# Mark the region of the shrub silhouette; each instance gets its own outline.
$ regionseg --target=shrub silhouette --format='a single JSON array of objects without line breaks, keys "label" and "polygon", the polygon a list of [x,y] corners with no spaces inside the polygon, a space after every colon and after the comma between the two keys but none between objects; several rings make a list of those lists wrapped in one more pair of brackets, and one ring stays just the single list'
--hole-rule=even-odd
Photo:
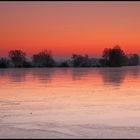
[{"label": "shrub silhouette", "polygon": [[39,54],[34,54],[33,57],[33,65],[39,67],[50,67],[54,66],[55,62],[52,55],[51,51],[45,50],[38,53]]},{"label": "shrub silhouette", "polygon": [[91,62],[89,58],[88,59],[88,55],[83,56],[81,55],[73,54],[72,57],[72,62],[74,67],[90,67],[91,66]]},{"label": "shrub silhouette", "polygon": [[19,50],[11,50],[9,53],[9,57],[11,61],[15,68],[16,67],[23,67],[24,62],[26,62],[26,56],[25,58],[26,55],[23,51]]},{"label": "shrub silhouette", "polygon": [[99,62],[102,67],[106,67],[107,65],[107,60],[102,58],[98,60],[100,61]]},{"label": "shrub silhouette", "polygon": [[129,63],[127,63],[131,66],[134,66],[139,65],[139,58],[138,54],[130,54],[128,59],[129,61]]},{"label": "shrub silhouette", "polygon": [[60,67],[69,67],[69,65],[67,61],[63,61],[59,66]]},{"label": "shrub silhouette", "polygon": [[31,68],[32,67],[32,63],[26,60],[26,61],[23,62],[23,67],[27,68]]},{"label": "shrub silhouette", "polygon": [[7,59],[2,57],[0,60],[0,68],[5,68],[9,67],[9,60],[7,60]]}]

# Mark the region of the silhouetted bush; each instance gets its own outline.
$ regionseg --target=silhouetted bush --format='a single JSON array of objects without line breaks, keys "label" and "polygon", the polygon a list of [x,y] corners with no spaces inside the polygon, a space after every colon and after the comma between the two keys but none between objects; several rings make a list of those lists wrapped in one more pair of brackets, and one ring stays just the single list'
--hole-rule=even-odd
[{"label": "silhouetted bush", "polygon": [[139,64],[139,58],[138,54],[130,54],[128,57],[129,61],[129,65],[132,66],[140,65]]},{"label": "silhouetted bush", "polygon": [[26,61],[23,62],[23,67],[27,68],[31,68],[32,66],[31,62],[30,62],[26,60]]},{"label": "silhouetted bush", "polygon": [[23,67],[23,65],[26,61],[26,56],[25,58],[26,54],[20,50],[11,50],[9,53],[9,57],[11,61],[15,68],[16,67]]},{"label": "silhouetted bush", "polygon": [[9,60],[8,60],[5,58],[1,58],[0,61],[0,68],[5,68],[9,67]]},{"label": "silhouetted bush", "polygon": [[101,58],[100,60],[99,58],[99,62],[102,67],[106,67],[107,66],[106,62],[107,63],[105,59]]},{"label": "silhouetted bush", "polygon": [[91,65],[91,61],[88,57],[88,55],[83,56],[81,55],[73,54],[72,57],[72,62],[74,67],[90,67]]},{"label": "silhouetted bush", "polygon": [[58,66],[61,67],[69,67],[69,64],[65,61],[64,61]]},{"label": "silhouetted bush", "polygon": [[33,57],[33,65],[37,67],[50,67],[54,66],[55,62],[55,60],[53,58],[51,51],[45,50],[44,51],[37,53],[39,54],[34,54]]}]

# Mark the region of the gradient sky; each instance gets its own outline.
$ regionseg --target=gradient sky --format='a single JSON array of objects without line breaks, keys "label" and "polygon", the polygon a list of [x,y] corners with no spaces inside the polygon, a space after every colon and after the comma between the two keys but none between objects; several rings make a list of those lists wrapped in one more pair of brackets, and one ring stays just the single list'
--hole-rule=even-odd
[{"label": "gradient sky", "polygon": [[121,46],[124,51],[128,53],[132,52],[135,53],[135,52],[140,54],[140,2],[103,2],[70,2],[66,1],[52,2],[24,2],[0,2],[0,55],[6,55],[10,49],[21,49],[27,53],[28,56],[44,49],[50,49],[55,56],[71,56],[72,53],[78,53],[83,54],[87,53],[93,56],[101,56],[103,49],[107,47],[111,47],[117,44]]}]

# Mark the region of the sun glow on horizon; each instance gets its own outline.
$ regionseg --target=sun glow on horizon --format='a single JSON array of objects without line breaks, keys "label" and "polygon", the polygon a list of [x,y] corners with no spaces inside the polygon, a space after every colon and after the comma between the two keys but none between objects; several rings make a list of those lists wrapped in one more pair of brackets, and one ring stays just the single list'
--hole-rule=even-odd
[{"label": "sun glow on horizon", "polygon": [[140,2],[49,2],[0,2],[0,19],[1,17],[0,28],[1,33],[0,36],[0,55],[6,55],[10,50],[15,49],[20,49],[24,51],[29,55],[40,51],[47,48],[52,51],[55,56],[69,56],[74,53],[83,54],[87,54],[95,56],[101,56],[103,49],[112,47],[117,44],[127,53],[136,53],[140,54],[140,42],[139,38],[140,34]]}]

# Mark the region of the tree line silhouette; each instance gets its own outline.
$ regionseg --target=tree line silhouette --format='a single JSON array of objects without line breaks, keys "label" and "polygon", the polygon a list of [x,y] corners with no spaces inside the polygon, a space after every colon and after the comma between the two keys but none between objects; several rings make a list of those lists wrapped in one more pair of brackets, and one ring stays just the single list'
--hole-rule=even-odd
[{"label": "tree line silhouette", "polygon": [[45,50],[33,55],[31,58],[31,60],[27,59],[26,54],[26,53],[21,50],[13,50],[9,51],[8,56],[9,57],[1,57],[0,60],[0,68],[7,68],[12,67],[19,68],[26,67],[24,68],[37,67],[113,67],[130,66],[134,66],[139,65],[139,55],[137,54],[125,54],[125,52],[119,47],[121,46],[116,45],[115,47],[111,48],[106,48],[103,50],[102,57],[98,59],[96,58],[91,58],[86,54],[87,55],[72,54],[71,58],[69,60],[65,60],[61,62],[58,63],[54,58],[51,51],[49,50]]}]

